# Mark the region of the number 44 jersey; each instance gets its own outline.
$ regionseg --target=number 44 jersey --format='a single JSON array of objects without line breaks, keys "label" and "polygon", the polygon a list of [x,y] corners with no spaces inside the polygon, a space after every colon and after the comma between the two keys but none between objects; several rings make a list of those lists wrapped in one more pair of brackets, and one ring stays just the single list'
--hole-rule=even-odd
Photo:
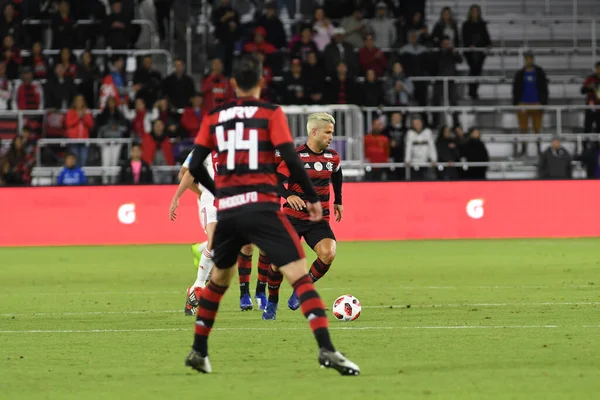
[{"label": "number 44 jersey", "polygon": [[212,149],[217,153],[215,180],[217,204],[220,214],[241,211],[278,210],[280,206],[279,197],[277,193],[277,173],[278,159],[275,154],[275,148],[285,143],[293,143],[285,115],[279,106],[257,100],[253,98],[240,98],[213,110],[204,118],[199,132],[195,140],[196,144]]}]

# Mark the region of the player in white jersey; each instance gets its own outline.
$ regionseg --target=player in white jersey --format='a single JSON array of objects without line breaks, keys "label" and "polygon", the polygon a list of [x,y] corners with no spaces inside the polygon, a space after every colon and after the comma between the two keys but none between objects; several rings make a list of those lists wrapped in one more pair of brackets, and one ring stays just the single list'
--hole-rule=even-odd
[{"label": "player in white jersey", "polygon": [[[197,278],[193,285],[187,289],[187,295],[185,310],[185,315],[195,315],[200,296],[200,292],[205,286],[213,266],[212,255],[212,240],[217,220],[217,210],[214,195],[208,191],[203,189],[201,185],[196,185],[192,176],[188,171],[192,153],[191,151],[183,164],[179,173],[180,184],[171,205],[171,218],[173,221],[176,217],[175,210],[177,208],[179,199],[188,189],[198,194],[198,206],[200,222],[208,238],[206,242],[192,245],[192,251],[195,257],[195,264],[198,268]],[[213,179],[216,166],[212,159],[213,153],[205,159],[204,164],[205,167]]]}]

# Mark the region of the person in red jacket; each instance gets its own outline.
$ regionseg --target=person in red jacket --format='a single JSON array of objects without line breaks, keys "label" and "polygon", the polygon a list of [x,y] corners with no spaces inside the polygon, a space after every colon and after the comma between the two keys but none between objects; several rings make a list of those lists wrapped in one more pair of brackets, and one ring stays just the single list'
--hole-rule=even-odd
[{"label": "person in red jacket", "polygon": [[203,97],[201,93],[197,92],[192,96],[191,101],[192,107],[186,107],[180,121],[180,123],[183,128],[192,138],[196,136],[199,130],[204,113],[202,107]]},{"label": "person in red jacket", "polygon": [[202,82],[202,91],[204,96],[203,109],[206,113],[207,112],[223,104],[230,99],[234,97],[234,92],[230,85],[228,80],[223,73],[223,64],[220,58],[215,58],[211,60],[211,70],[208,76],[206,76]]},{"label": "person in red jacket", "polygon": [[[580,92],[586,95],[586,104],[592,106],[600,106],[600,62],[597,62],[595,66],[595,73],[588,76],[585,80]],[[593,133],[593,126],[595,123],[595,132],[600,134],[600,109],[588,109],[585,114],[584,129],[584,133]]]},{"label": "person in red jacket", "polygon": [[258,51],[268,55],[272,54],[276,52],[276,48],[271,44],[265,41],[266,31],[264,27],[259,26],[255,29],[254,34],[254,40],[245,44],[243,50],[247,53],[254,53]]},{"label": "person in red jacket", "polygon": [[[94,125],[94,120],[92,115],[88,108],[82,95],[78,95],[73,98],[72,106],[68,111],[65,119],[66,127],[66,134],[69,139],[89,139],[89,133]],[[85,143],[76,143],[69,146],[70,151],[75,155],[77,160],[80,164],[80,166],[84,166],[86,163],[88,152],[88,145]]]},{"label": "person in red jacket", "polygon": [[[388,163],[390,156],[390,146],[388,137],[382,134],[384,127],[383,122],[379,119],[375,119],[373,123],[371,132],[364,136],[365,161],[369,163]],[[371,180],[382,180],[383,173],[386,169],[379,168],[375,168],[368,174]]]},{"label": "person in red jacket", "polygon": [[365,36],[364,45],[359,52],[359,61],[361,69],[365,74],[369,69],[373,69],[378,77],[383,76],[388,66],[388,62],[386,56],[379,48],[375,47],[374,38],[372,34]]},{"label": "person in red jacket", "polygon": [[20,110],[44,110],[44,95],[42,85],[37,81],[33,81],[33,73],[31,68],[25,65],[22,69],[21,80],[23,81],[15,88],[13,101],[12,104],[14,110],[15,107]]}]

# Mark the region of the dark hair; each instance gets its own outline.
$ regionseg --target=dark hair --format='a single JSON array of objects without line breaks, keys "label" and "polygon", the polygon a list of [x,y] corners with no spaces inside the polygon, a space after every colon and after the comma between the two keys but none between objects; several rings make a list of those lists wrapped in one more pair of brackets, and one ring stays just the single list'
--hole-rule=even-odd
[{"label": "dark hair", "polygon": [[66,153],[65,157],[65,161],[68,157],[72,157],[76,159],[77,158],[75,154],[71,152],[67,152],[69,153]]},{"label": "dark hair", "polygon": [[258,59],[252,55],[244,55],[237,63],[233,70],[232,76],[235,80],[239,88],[243,91],[249,91],[257,86],[262,75],[262,66]]},{"label": "dark hair", "polygon": [[478,11],[478,15],[479,21],[483,21],[482,13],[480,5],[474,4],[470,6],[468,11],[466,21],[474,22],[478,22],[477,21],[473,21],[471,17],[471,13],[473,9],[477,9]]},{"label": "dark hair", "polygon": [[596,68],[600,67],[600,61],[596,62],[595,66]]}]

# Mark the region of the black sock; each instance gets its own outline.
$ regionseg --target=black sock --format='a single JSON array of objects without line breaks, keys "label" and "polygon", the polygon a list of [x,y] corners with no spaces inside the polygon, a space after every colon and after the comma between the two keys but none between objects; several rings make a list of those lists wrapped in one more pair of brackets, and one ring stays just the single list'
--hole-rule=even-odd
[{"label": "black sock", "polygon": [[256,295],[262,294],[264,295],[266,291],[267,282],[265,282],[257,281],[256,290]]},{"label": "black sock", "polygon": [[249,296],[250,292],[250,284],[246,282],[242,282],[244,283],[240,283],[240,298],[245,295],[248,294]]}]

